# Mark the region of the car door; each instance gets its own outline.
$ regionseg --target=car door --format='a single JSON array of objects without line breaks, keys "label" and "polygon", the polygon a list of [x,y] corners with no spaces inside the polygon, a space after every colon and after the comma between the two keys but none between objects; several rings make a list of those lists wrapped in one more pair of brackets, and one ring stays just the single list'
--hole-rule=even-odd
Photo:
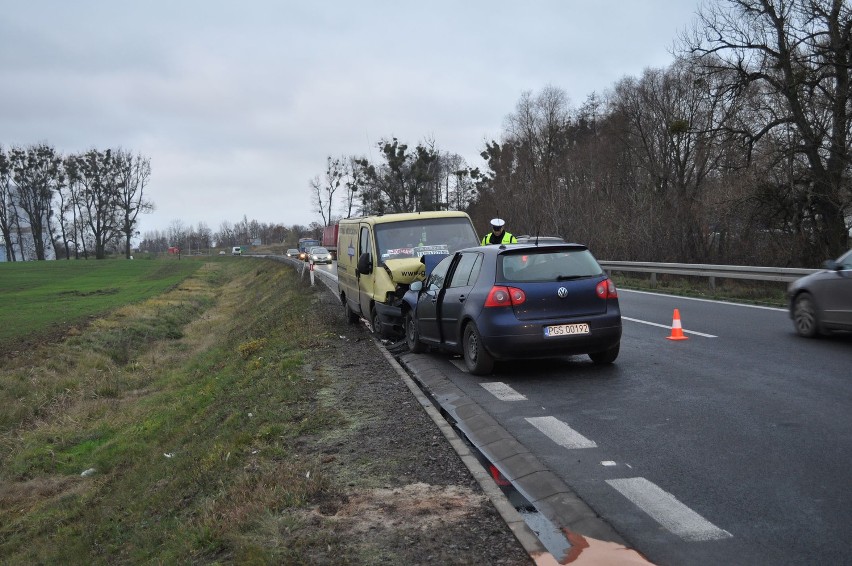
[{"label": "car door", "polygon": [[418,297],[417,312],[418,327],[421,341],[437,343],[442,341],[438,325],[438,313],[439,305],[448,272],[455,256],[451,255],[446,257],[437,264],[425,281],[423,289]]},{"label": "car door", "polygon": [[[370,274],[361,274],[356,271],[356,277],[358,282],[359,302],[359,311],[364,317],[369,317],[370,313],[372,298],[374,294],[374,277]],[[369,254],[372,259],[372,268],[376,270],[375,255],[373,252],[373,246],[370,228],[368,224],[361,224],[359,232],[359,237],[357,258],[360,258],[364,253]]]},{"label": "car door", "polygon": [[824,322],[831,325],[841,325],[847,327],[852,327],[852,250],[837,260],[837,267],[826,275],[820,282],[819,299],[823,306]]},{"label": "car door", "polygon": [[450,346],[457,346],[461,341],[460,330],[460,321],[465,310],[467,299],[479,273],[482,261],[482,254],[475,252],[458,253],[458,259],[454,264],[442,297],[439,303],[438,316],[442,342]]}]

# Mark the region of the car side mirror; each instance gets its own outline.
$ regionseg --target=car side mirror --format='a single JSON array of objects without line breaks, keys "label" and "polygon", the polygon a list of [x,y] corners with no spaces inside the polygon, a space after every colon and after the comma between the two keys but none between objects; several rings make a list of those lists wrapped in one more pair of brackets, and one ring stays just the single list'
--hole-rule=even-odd
[{"label": "car side mirror", "polygon": [[823,268],[827,270],[833,271],[837,271],[839,270],[841,266],[837,262],[836,260],[826,260],[823,264]]},{"label": "car side mirror", "polygon": [[364,252],[359,258],[357,265],[357,272],[361,274],[368,275],[372,272],[372,262],[370,253]]},{"label": "car side mirror", "polygon": [[413,281],[409,286],[409,290],[419,292],[423,287],[423,282],[418,280],[417,281]]}]

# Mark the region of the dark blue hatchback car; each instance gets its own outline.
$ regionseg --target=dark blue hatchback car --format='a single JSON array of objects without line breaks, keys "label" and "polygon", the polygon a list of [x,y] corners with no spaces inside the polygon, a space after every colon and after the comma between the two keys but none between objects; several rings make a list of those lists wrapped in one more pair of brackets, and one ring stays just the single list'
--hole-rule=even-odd
[{"label": "dark blue hatchback car", "polygon": [[621,318],[616,288],[586,246],[575,244],[535,244],[531,243],[467,248],[445,257],[429,271],[431,256],[425,256],[427,275],[425,282],[413,282],[405,296],[406,340],[411,352],[421,352],[432,346],[462,354],[469,372],[480,375],[491,373],[495,360],[548,357],[587,354],[597,364],[611,363],[618,357],[621,334]]}]

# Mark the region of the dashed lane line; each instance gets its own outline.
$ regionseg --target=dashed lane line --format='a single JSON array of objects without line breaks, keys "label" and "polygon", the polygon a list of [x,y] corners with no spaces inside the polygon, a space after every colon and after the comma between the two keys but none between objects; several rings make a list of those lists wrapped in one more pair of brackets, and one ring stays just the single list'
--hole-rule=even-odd
[{"label": "dashed lane line", "polygon": [[685,540],[690,541],[705,541],[718,540],[733,537],[730,533],[717,527],[671,495],[653,483],[642,477],[606,480],[607,483],[618,491],[666,529]]},{"label": "dashed lane line", "polygon": [[[629,321],[653,326],[667,329],[671,329],[671,325],[667,325],[655,323],[638,319],[631,318],[622,316],[622,320],[626,320]],[[694,331],[683,329],[684,334],[691,334],[703,337],[710,338],[718,338],[718,336],[710,334]]]},{"label": "dashed lane line", "polygon": [[598,446],[594,441],[588,439],[563,422],[551,416],[539,417],[526,418],[525,420],[531,424],[559,445],[569,449],[593,448]]},{"label": "dashed lane line", "polygon": [[516,401],[523,401],[528,399],[524,395],[519,393],[508,385],[502,382],[489,382],[480,384],[483,388],[497,398],[498,400],[511,402]]},{"label": "dashed lane line", "polygon": [[[687,541],[699,542],[725,539],[733,536],[729,532],[715,526],[670,494],[643,477],[632,478],[604,480],[610,485],[667,530]],[[554,416],[524,418],[524,419],[557,444],[568,449],[596,448],[597,444]],[[499,400],[508,402],[528,400],[525,396],[504,382],[487,382],[479,384],[486,390]],[[613,461],[601,461],[602,466],[612,467],[617,463]],[[661,327],[665,326],[632,319],[626,319]],[[692,332],[699,335],[714,338],[715,336]]]}]

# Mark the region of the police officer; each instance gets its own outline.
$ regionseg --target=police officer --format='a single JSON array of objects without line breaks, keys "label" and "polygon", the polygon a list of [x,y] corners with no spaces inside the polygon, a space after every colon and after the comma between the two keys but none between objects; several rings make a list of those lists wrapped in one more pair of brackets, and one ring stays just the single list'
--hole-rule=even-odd
[{"label": "police officer", "polygon": [[505,221],[499,218],[495,218],[490,221],[492,232],[489,234],[485,235],[482,239],[481,245],[496,244],[502,244],[517,243],[515,236],[504,230]]}]

